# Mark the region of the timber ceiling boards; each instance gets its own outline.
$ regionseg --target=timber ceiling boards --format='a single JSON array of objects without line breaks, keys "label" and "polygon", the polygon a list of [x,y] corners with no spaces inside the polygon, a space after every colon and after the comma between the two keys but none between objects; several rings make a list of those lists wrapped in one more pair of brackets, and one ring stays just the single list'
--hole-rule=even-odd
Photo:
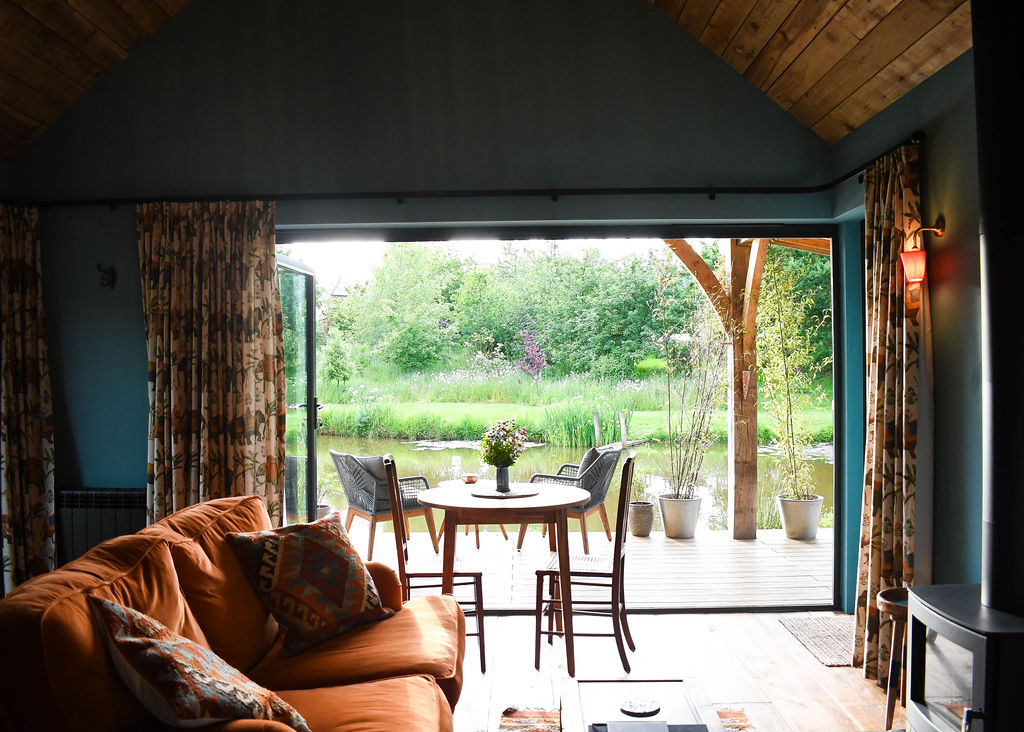
[{"label": "timber ceiling boards", "polygon": [[826,142],[835,143],[971,47],[970,2],[963,0],[648,0]]},{"label": "timber ceiling boards", "polygon": [[145,40],[186,5],[190,0],[0,0],[0,156],[11,157],[27,145]]}]

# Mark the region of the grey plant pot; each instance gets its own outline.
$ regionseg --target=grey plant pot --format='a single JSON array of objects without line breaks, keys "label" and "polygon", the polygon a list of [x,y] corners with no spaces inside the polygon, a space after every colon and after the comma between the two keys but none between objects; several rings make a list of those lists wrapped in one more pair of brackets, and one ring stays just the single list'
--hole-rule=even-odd
[{"label": "grey plant pot", "polygon": [[776,500],[779,512],[787,538],[801,540],[815,539],[823,505],[823,495],[814,495],[810,500],[787,498],[777,495]]},{"label": "grey plant pot", "polygon": [[658,496],[666,537],[676,539],[688,539],[693,538],[695,531],[699,514],[701,497],[687,498],[674,498],[669,495]]},{"label": "grey plant pot", "polygon": [[328,515],[334,510],[333,507],[327,504],[318,504],[316,507],[315,516],[316,520],[320,520]]},{"label": "grey plant pot", "polygon": [[631,501],[629,504],[629,516],[628,523],[631,534],[636,537],[645,537],[649,536],[653,527],[654,515],[654,508],[653,503],[646,501]]}]

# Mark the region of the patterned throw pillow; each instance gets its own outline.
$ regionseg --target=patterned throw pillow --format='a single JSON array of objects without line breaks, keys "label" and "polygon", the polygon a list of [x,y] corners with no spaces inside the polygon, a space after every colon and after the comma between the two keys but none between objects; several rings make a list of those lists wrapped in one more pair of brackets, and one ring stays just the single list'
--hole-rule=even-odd
[{"label": "patterned throw pillow", "polygon": [[208,649],[175,633],[159,622],[137,611],[106,599],[90,596],[88,600],[106,641],[115,667],[127,686],[146,709],[165,724],[177,727],[193,727],[231,719],[258,719],[279,721],[300,732],[310,732],[306,722],[296,710],[271,691],[257,684]]},{"label": "patterned throw pillow", "polygon": [[273,615],[284,628],[283,653],[291,656],[319,642],[341,634],[357,624],[390,617],[395,611],[382,605],[376,587],[342,525],[340,513],[334,512],[311,524],[295,524],[278,529],[241,533],[228,533],[227,537],[248,576]]}]

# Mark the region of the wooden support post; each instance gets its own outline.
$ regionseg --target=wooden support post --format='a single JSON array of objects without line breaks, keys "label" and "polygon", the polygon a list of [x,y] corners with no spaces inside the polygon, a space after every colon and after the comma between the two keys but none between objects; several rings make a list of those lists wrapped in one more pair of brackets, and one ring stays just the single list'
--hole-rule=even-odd
[{"label": "wooden support post", "polygon": [[599,413],[595,411],[593,414],[593,421],[595,440],[595,447],[600,447],[602,443],[601,438],[600,422]]},{"label": "wooden support post", "polygon": [[757,397],[756,312],[767,242],[762,240],[744,240],[732,239],[726,256],[730,282],[730,330],[731,351],[729,374],[730,391],[729,400],[728,440],[731,458],[729,462],[729,521],[734,539],[756,539],[758,498],[757,471]]},{"label": "wooden support post", "polygon": [[627,447],[627,434],[625,410],[624,410],[619,413],[621,444],[624,451]]},{"label": "wooden support post", "polygon": [[756,539],[757,497],[757,435],[756,312],[768,240],[732,240],[726,253],[727,284],[720,282],[707,264],[686,240],[665,240],[670,248],[692,273],[718,314],[730,342],[729,379],[729,522],[734,539]]}]

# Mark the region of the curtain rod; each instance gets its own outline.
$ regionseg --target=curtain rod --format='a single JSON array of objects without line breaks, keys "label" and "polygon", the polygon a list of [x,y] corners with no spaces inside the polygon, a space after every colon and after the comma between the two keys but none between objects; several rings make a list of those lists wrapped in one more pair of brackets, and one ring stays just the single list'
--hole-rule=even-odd
[{"label": "curtain rod", "polygon": [[36,207],[108,206],[113,209],[119,206],[163,202],[211,202],[233,200],[311,201],[324,200],[381,200],[394,199],[398,205],[409,199],[447,198],[482,198],[545,197],[556,203],[561,197],[600,196],[706,195],[712,201],[719,195],[796,195],[821,193],[831,190],[857,176],[879,159],[907,144],[920,144],[926,135],[916,130],[911,136],[844,174],[828,182],[812,186],[694,187],[607,187],[539,189],[506,189],[352,192],[294,194],[226,194],[180,197],[142,198],[121,197],[88,199],[57,199],[22,202],[4,201],[6,203]]}]

